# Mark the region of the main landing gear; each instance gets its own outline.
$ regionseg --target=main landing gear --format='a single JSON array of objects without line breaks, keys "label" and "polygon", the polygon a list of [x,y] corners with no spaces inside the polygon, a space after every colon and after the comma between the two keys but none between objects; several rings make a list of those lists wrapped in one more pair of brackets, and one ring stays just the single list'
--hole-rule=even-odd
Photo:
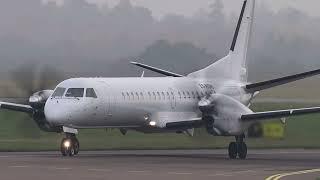
[{"label": "main landing gear", "polygon": [[246,159],[247,153],[247,146],[245,142],[244,141],[245,136],[243,135],[239,136],[236,136],[236,142],[230,142],[228,150],[230,160],[231,159],[236,159],[238,156],[241,159]]},{"label": "main landing gear", "polygon": [[75,134],[66,133],[66,137],[62,139],[60,147],[61,154],[64,156],[73,156],[78,154],[79,152],[79,143],[78,139],[77,139]]}]

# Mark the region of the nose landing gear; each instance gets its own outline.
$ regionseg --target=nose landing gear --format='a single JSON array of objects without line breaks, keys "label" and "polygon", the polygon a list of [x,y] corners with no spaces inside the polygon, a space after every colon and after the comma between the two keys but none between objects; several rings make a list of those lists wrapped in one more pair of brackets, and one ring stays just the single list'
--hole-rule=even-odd
[{"label": "nose landing gear", "polygon": [[60,147],[61,154],[64,156],[73,156],[78,154],[79,153],[79,149],[80,147],[79,142],[75,135],[76,134],[69,134],[67,133],[65,138],[62,139]]},{"label": "nose landing gear", "polygon": [[236,136],[236,142],[231,142],[229,145],[228,152],[230,160],[231,159],[236,159],[238,156],[241,159],[246,159],[247,153],[247,146],[245,142],[244,141],[245,136],[243,135],[239,136]]}]

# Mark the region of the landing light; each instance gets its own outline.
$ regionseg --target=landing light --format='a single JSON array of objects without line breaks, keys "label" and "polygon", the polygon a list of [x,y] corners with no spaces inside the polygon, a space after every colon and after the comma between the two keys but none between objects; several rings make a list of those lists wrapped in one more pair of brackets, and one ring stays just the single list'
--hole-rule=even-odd
[{"label": "landing light", "polygon": [[70,141],[66,141],[65,140],[64,145],[66,148],[70,147]]},{"label": "landing light", "polygon": [[149,124],[151,126],[156,126],[156,122],[154,121],[150,121]]}]

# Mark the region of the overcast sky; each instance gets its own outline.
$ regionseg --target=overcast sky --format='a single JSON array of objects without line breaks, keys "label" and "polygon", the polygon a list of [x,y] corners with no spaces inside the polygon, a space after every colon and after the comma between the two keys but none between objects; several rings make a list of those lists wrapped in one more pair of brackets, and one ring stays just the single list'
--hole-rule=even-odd
[{"label": "overcast sky", "polygon": [[[169,13],[181,14],[189,16],[193,14],[201,8],[206,9],[210,3],[216,0],[131,0],[134,4],[146,7],[152,10],[154,16],[158,17],[164,14]],[[311,15],[316,16],[320,16],[319,5],[320,7],[320,0],[257,0],[257,3],[264,3],[271,7],[274,10],[278,10],[282,8],[293,7],[301,10]],[[239,11],[241,7],[242,0],[223,0],[225,4],[226,11],[230,12],[235,11]],[[90,2],[98,3],[100,4],[107,3],[111,6],[117,3],[120,0],[87,0]]]}]

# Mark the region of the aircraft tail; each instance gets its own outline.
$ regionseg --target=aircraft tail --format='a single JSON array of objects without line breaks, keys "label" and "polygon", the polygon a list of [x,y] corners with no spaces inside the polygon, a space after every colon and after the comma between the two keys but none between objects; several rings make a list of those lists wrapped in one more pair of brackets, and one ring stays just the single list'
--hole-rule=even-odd
[{"label": "aircraft tail", "polygon": [[189,77],[200,78],[219,78],[226,79],[235,80],[243,82],[247,82],[247,53],[251,35],[253,22],[254,18],[255,0],[244,0],[244,1],[239,19],[231,46],[229,54],[225,57],[219,60],[213,64],[201,70],[195,72],[188,75]]}]

